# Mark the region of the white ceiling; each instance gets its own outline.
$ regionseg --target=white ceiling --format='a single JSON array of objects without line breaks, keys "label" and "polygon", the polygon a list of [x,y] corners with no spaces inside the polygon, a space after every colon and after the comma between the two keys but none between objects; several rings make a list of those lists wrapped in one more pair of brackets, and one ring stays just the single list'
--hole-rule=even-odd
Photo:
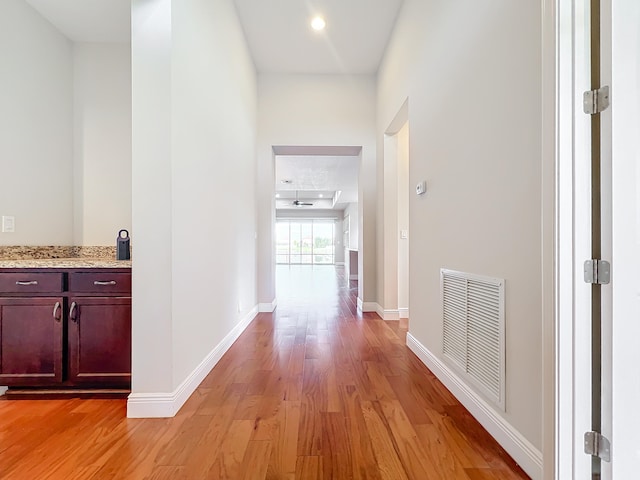
[{"label": "white ceiling", "polygon": [[[259,72],[282,73],[339,74],[374,74],[378,68],[403,0],[234,0],[254,61]],[[83,42],[108,42],[125,43],[130,41],[130,0],[25,0],[43,16],[72,41]],[[310,27],[310,19],[318,13],[326,19],[327,25],[323,32],[315,32]]]},{"label": "white ceiling", "polygon": [[[392,31],[402,0],[234,0],[255,63],[258,71],[271,73],[374,74],[377,70]],[[309,25],[312,17],[319,14],[326,19],[326,29],[321,32],[314,32]]]},{"label": "white ceiling", "polygon": [[[295,208],[292,203],[298,193],[298,200],[314,203],[313,208],[325,208],[344,209],[347,203],[358,202],[358,192],[359,156],[315,156],[311,155],[297,156],[286,156],[276,155],[275,160],[275,191],[281,197],[276,199],[276,208]],[[337,202],[334,207],[331,198],[337,190],[341,192]],[[281,181],[289,179],[292,183],[288,184]],[[318,196],[322,194],[322,199]]]},{"label": "white ceiling", "polygon": [[[234,0],[254,61],[259,72],[280,73],[334,74],[374,74],[378,68],[403,0]],[[301,200],[314,200],[314,208],[331,208],[332,201],[318,199],[319,193],[331,197],[336,190],[342,192],[334,208],[341,209],[348,203],[357,202],[357,185],[360,147],[297,147],[279,146],[273,148],[276,155],[276,191],[280,192],[282,199],[277,201],[278,206],[289,206],[297,189]],[[25,0],[73,42],[130,42],[130,0]],[[320,13],[326,20],[327,26],[324,32],[315,32],[310,27],[310,19]],[[280,184],[280,180],[286,178],[293,180],[293,185]]]},{"label": "white ceiling", "polygon": [[93,42],[126,43],[130,42],[131,0],[25,0],[36,10],[66,36],[71,40],[77,42]]}]

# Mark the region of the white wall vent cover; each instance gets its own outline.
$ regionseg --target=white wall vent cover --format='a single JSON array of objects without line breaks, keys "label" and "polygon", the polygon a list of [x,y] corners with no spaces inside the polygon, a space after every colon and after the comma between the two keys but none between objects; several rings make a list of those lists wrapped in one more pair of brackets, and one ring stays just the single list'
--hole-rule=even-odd
[{"label": "white wall vent cover", "polygon": [[443,313],[443,357],[473,386],[504,411],[505,407],[505,347],[504,280],[486,277],[445,269],[441,269],[441,286]]}]

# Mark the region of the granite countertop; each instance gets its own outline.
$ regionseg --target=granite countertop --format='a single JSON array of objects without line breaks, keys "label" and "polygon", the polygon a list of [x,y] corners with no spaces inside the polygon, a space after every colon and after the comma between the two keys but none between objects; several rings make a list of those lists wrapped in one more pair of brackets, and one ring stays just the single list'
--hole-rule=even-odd
[{"label": "granite countertop", "polygon": [[62,258],[40,259],[0,259],[0,268],[131,268],[131,260],[121,260],[98,258]]},{"label": "granite countertop", "polygon": [[131,261],[116,261],[116,248],[111,246],[0,246],[0,269],[19,268],[131,268]]}]

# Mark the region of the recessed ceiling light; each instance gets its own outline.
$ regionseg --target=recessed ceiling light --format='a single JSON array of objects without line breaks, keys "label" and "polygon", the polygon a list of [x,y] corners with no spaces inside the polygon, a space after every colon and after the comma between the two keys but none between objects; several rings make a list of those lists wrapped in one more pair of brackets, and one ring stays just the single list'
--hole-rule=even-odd
[{"label": "recessed ceiling light", "polygon": [[323,30],[326,26],[326,22],[321,16],[317,16],[313,18],[311,22],[311,26],[314,30],[319,31]]},{"label": "recessed ceiling light", "polygon": [[280,194],[278,193],[276,193],[275,196],[276,198],[280,198]]},{"label": "recessed ceiling light", "polygon": [[323,198],[323,194],[319,194],[319,196],[318,194],[319,198]]}]

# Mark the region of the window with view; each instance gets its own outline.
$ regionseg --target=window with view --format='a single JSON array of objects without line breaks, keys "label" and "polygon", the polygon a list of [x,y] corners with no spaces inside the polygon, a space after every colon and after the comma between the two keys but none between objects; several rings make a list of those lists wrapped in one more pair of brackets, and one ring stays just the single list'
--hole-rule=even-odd
[{"label": "window with view", "polygon": [[334,265],[335,261],[335,241],[334,222],[330,220],[278,220],[276,224],[276,264],[282,264]]}]

